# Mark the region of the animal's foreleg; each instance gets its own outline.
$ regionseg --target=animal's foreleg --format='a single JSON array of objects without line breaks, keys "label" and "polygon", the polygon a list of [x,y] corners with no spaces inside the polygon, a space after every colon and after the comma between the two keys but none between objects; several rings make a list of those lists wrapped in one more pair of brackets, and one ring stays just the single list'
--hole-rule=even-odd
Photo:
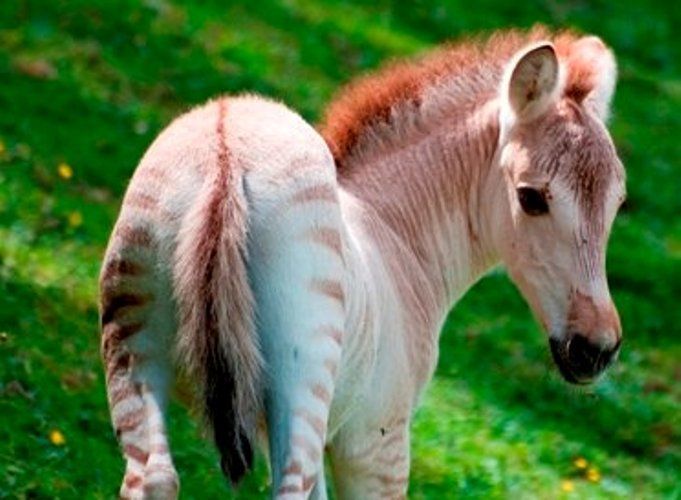
[{"label": "animal's foreleg", "polygon": [[409,477],[409,420],[406,416],[388,418],[378,425],[364,421],[362,415],[358,415],[356,419],[341,429],[330,446],[331,462],[338,499],[406,499]]}]

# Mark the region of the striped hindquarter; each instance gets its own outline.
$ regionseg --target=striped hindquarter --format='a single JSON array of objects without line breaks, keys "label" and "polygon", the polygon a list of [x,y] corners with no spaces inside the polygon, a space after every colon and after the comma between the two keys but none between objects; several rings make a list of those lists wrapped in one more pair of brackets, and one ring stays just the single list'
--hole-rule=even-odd
[{"label": "striped hindquarter", "polygon": [[[301,123],[290,125],[302,129],[297,141],[309,140],[312,144],[303,144],[302,154],[296,151],[267,160],[245,176],[245,189],[250,208],[249,225],[249,269],[256,305],[257,325],[266,368],[265,401],[274,497],[285,499],[314,497],[326,498],[323,461],[329,415],[335,388],[344,336],[346,300],[344,242],[334,166],[328,151],[312,131]],[[244,134],[248,124],[240,124],[235,133]]]},{"label": "striped hindquarter", "polygon": [[170,457],[163,416],[172,375],[170,352],[174,327],[172,317],[169,279],[156,266],[159,242],[152,228],[155,214],[149,206],[139,206],[134,202],[128,205],[112,236],[101,274],[101,300],[102,354],[105,364],[108,396],[113,425],[126,460],[126,471],[120,494],[125,498],[173,497],[177,492],[178,486],[177,476]]},{"label": "striped hindquarter", "polygon": [[[211,110],[200,109],[179,119],[158,137],[144,156],[127,190],[121,211],[108,245],[100,275],[100,318],[102,331],[101,350],[105,368],[108,398],[113,426],[126,462],[126,469],[120,492],[121,498],[174,498],[180,485],[170,454],[164,415],[173,378],[173,356],[177,323],[173,296],[172,267],[173,253],[182,218],[190,206],[193,193],[198,191],[203,172],[194,165],[209,164],[214,156],[210,142],[201,128],[192,127],[192,121],[210,122]],[[195,173],[188,170],[186,165],[192,165]]]}]

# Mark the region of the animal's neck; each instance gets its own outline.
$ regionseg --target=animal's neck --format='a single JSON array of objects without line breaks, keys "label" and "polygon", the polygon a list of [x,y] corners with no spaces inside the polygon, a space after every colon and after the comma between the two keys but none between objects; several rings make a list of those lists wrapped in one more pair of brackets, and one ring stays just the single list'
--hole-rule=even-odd
[{"label": "animal's neck", "polygon": [[[501,172],[497,171],[495,157],[499,134],[496,102],[488,99],[486,104],[456,110],[459,114],[438,114],[439,118],[425,119],[423,115],[405,116],[389,129],[385,129],[373,136],[374,144],[365,144],[364,149],[348,159],[338,176],[343,189],[358,200],[364,214],[362,223],[391,274],[398,292],[415,325],[435,330],[450,307],[481,274],[497,261],[497,237],[503,217],[505,193]],[[416,105],[402,109],[403,113],[419,113]]]}]

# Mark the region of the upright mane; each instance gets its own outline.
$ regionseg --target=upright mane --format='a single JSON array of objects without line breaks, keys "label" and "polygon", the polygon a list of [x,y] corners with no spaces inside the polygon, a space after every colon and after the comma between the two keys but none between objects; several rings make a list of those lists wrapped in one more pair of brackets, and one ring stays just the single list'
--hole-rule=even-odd
[{"label": "upright mane", "polygon": [[538,25],[528,30],[509,30],[496,32],[489,36],[479,36],[446,44],[411,60],[403,61],[392,61],[374,73],[361,77],[347,85],[327,107],[320,129],[333,154],[337,167],[341,173],[345,170],[347,158],[352,154],[362,136],[380,125],[392,126],[396,110],[407,103],[419,108],[422,97],[427,89],[449,81],[462,94],[461,99],[471,99],[471,95],[464,95],[468,89],[475,89],[476,94],[488,96],[498,88],[504,66],[514,54],[524,46],[540,40],[552,41],[559,57],[567,66],[565,95],[579,101],[586,95],[593,85],[592,68],[571,56],[571,48],[580,35],[570,31],[553,32],[544,26]]}]

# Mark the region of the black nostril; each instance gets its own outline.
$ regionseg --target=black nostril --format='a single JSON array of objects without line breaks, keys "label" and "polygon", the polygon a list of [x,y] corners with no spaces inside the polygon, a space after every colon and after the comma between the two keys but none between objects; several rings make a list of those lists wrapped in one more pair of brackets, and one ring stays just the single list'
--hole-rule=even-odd
[{"label": "black nostril", "polygon": [[584,336],[577,334],[572,337],[568,347],[568,360],[574,372],[578,374],[591,375],[597,374],[605,368],[611,361],[619,346],[619,343],[611,349],[603,348],[599,345],[595,344]]},{"label": "black nostril", "polygon": [[578,372],[587,372],[592,370],[595,366],[603,353],[600,347],[590,342],[586,337],[579,335],[575,335],[568,344],[568,359],[573,368]]},{"label": "black nostril", "polygon": [[587,337],[575,333],[562,340],[550,339],[551,350],[553,357],[563,376],[570,383],[581,383],[588,382],[605,369],[614,358],[619,349],[619,342],[611,348],[604,349],[599,345],[591,342]]}]

